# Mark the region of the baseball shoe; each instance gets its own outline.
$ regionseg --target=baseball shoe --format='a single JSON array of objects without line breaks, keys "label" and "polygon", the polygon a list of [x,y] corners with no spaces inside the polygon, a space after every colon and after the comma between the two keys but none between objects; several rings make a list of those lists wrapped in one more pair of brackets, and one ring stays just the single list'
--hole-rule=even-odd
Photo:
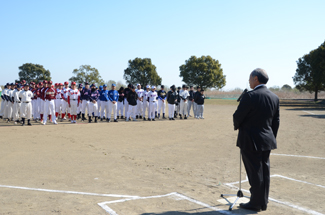
[{"label": "baseball shoe", "polygon": [[136,115],[136,119],[138,119],[138,115]]},{"label": "baseball shoe", "polygon": [[29,121],[27,125],[29,126],[33,126],[32,125]]},{"label": "baseball shoe", "polygon": [[55,121],[51,122],[56,125],[59,124]]},{"label": "baseball shoe", "polygon": [[117,119],[114,119],[114,122],[118,122]]},{"label": "baseball shoe", "polygon": [[155,119],[152,119],[152,121],[155,121]]},{"label": "baseball shoe", "polygon": [[124,119],[123,115],[122,114],[121,119]]},{"label": "baseball shoe", "polygon": [[146,121],[146,119],[147,118],[143,117],[143,120]]},{"label": "baseball shoe", "polygon": [[168,119],[171,120],[171,118]]},{"label": "baseball shoe", "polygon": [[173,117],[171,120],[175,120]]},{"label": "baseball shoe", "polygon": [[180,119],[183,119],[181,115],[180,114]]},{"label": "baseball shoe", "polygon": [[204,117],[200,117],[200,119],[204,119]]},{"label": "baseball shoe", "polygon": [[151,121],[150,117],[149,119],[148,117],[148,121]]},{"label": "baseball shoe", "polygon": [[142,119],[142,118],[141,114],[139,118]]},{"label": "baseball shoe", "polygon": [[0,119],[3,119],[2,115],[1,117],[0,115]]},{"label": "baseball shoe", "polygon": [[111,122],[111,119],[107,119],[107,122]]},{"label": "baseball shoe", "polygon": [[117,119],[119,119],[119,116],[117,116]]},{"label": "baseball shoe", "polygon": [[187,119],[187,116],[185,114],[184,119]]},{"label": "baseball shoe", "polygon": [[100,118],[100,121],[103,122],[103,118]]}]

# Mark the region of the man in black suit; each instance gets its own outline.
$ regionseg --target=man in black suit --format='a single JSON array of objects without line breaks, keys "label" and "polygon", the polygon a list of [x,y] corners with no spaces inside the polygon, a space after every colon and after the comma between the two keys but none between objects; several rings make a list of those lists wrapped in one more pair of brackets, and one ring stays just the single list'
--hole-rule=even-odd
[{"label": "man in black suit", "polygon": [[238,107],[233,116],[234,126],[235,130],[239,129],[237,141],[237,145],[241,150],[242,158],[248,177],[251,188],[250,189],[251,195],[250,202],[245,204],[240,204],[240,207],[247,209],[259,211],[262,210],[266,210],[268,201],[270,181],[270,164],[269,157],[271,150],[277,148],[276,138],[279,126],[279,98],[265,86],[269,79],[267,73],[262,69],[256,69],[250,74],[249,83],[252,90],[244,94]]}]

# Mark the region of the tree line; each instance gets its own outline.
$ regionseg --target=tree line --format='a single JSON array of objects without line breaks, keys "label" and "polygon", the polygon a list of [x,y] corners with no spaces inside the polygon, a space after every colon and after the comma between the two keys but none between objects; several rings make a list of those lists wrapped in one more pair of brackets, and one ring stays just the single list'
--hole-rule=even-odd
[{"label": "tree line", "polygon": [[[226,83],[226,77],[224,74],[219,61],[214,59],[210,56],[202,56],[200,57],[192,56],[182,65],[179,68],[180,72],[179,77],[181,77],[183,82],[188,85],[199,86],[203,88],[213,88],[220,89],[224,87]],[[123,77],[127,84],[135,84],[139,83],[143,86],[148,85],[162,85],[162,79],[158,74],[156,66],[152,62],[150,58],[136,58],[128,61],[128,66],[124,71]],[[81,65],[80,67],[73,70],[72,72],[73,76],[68,80],[78,83],[83,83],[87,82],[99,85],[107,84],[108,86],[113,83],[117,84],[117,87],[123,86],[123,82],[117,82],[110,80],[105,82],[102,78],[98,70],[90,65]],[[37,83],[44,80],[52,80],[50,71],[45,69],[43,65],[28,63],[26,63],[19,67],[19,79],[15,82],[20,82],[24,80]]]}]

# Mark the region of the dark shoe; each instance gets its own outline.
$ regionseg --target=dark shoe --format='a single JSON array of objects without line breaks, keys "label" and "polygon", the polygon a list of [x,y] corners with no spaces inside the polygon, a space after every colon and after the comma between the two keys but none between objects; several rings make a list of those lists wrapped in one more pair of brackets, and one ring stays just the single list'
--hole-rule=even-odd
[{"label": "dark shoe", "polygon": [[117,119],[119,119],[119,116],[117,116]]},{"label": "dark shoe", "polygon": [[100,118],[101,123],[103,120],[103,118]]},{"label": "dark shoe", "polygon": [[185,119],[187,119],[186,114],[184,118]]},{"label": "dark shoe", "polygon": [[158,114],[158,118],[157,116],[155,117],[159,119],[160,118],[160,114]]},{"label": "dark shoe", "polygon": [[180,116],[180,119],[182,119],[182,116]]},{"label": "dark shoe", "polygon": [[175,120],[173,117],[171,120]]},{"label": "dark shoe", "polygon": [[148,121],[152,121],[151,120],[149,117]]},{"label": "dark shoe", "polygon": [[147,118],[143,117],[143,120],[146,121],[146,119]]},{"label": "dark shoe", "polygon": [[169,120],[172,120],[170,117]]},{"label": "dark shoe", "polygon": [[140,114],[139,118],[142,119],[142,116]]},{"label": "dark shoe", "polygon": [[111,122],[111,118],[110,120],[109,118],[107,122]]},{"label": "dark shoe", "polygon": [[155,119],[152,119],[152,121],[155,121]]},{"label": "dark shoe", "polygon": [[[247,203],[242,203],[241,202],[240,207],[244,209],[251,210],[259,212],[262,210],[262,207],[260,206],[255,206],[251,205],[251,203],[249,202]],[[265,209],[266,211],[267,206],[263,206],[264,211]]]},{"label": "dark shoe", "polygon": [[91,123],[92,119],[91,121],[91,116],[89,116],[88,119],[88,123]]},{"label": "dark shoe", "polygon": [[95,115],[95,123],[97,123],[97,117]]},{"label": "dark shoe", "polygon": [[3,119],[2,115],[1,117],[0,115],[0,119]]},{"label": "dark shoe", "polygon": [[136,115],[136,119],[138,119],[138,115]]},{"label": "dark shoe", "polygon": [[121,119],[124,119],[123,115],[122,117],[121,115]]},{"label": "dark shoe", "polygon": [[114,119],[114,122],[118,122],[117,119]]},{"label": "dark shoe", "polygon": [[32,125],[29,121],[27,125],[29,126],[33,126]]}]

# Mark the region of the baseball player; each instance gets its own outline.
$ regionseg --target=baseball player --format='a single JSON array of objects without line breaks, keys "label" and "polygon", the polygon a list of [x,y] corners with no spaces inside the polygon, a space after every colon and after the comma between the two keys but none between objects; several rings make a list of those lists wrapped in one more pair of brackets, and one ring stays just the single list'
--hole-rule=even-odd
[{"label": "baseball player", "polygon": [[[105,102],[105,96],[102,95],[102,91],[104,90],[104,86],[106,86],[105,88],[108,93],[107,86],[106,84],[102,86],[99,86],[99,90],[98,91],[100,95],[98,101],[98,110],[99,114],[98,115],[101,121],[103,121],[104,118],[105,120],[105,113],[107,113],[108,108],[108,104],[109,103]],[[106,109],[107,106],[107,111]]]},{"label": "baseball player", "polygon": [[[49,116],[49,120],[53,119],[52,120],[53,124],[57,125],[55,111],[55,106],[56,92],[57,94],[56,90],[52,84],[52,81],[49,81],[48,83],[49,85],[47,89],[45,90],[44,95],[45,102],[44,111],[44,116],[43,125],[46,125],[47,120],[47,116]],[[53,114],[53,118],[52,116]]]},{"label": "baseball player", "polygon": [[97,123],[98,113],[98,104],[97,102],[100,95],[99,94],[98,90],[96,90],[96,85],[94,84],[91,85],[91,90],[89,100],[90,98],[89,109],[88,115],[89,119],[89,123],[93,122],[92,121],[92,112],[94,115],[95,119],[95,123]]},{"label": "baseball player", "polygon": [[150,85],[148,85],[145,87],[145,91],[142,93],[143,109],[143,120],[146,121],[146,110],[148,110],[148,117],[149,115],[149,108],[148,95],[150,91]]},{"label": "baseball player", "polygon": [[197,103],[196,114],[196,118],[199,119],[204,119],[203,115],[204,107],[204,100],[205,98],[204,91],[205,90],[201,89],[199,94],[196,95],[195,102]]},{"label": "baseball player", "polygon": [[169,116],[168,114],[169,120],[175,120],[174,118],[175,104],[177,103],[177,99],[178,95],[176,91],[176,87],[174,85],[170,88],[172,89],[167,93],[167,99],[166,99],[168,103],[168,110]]},{"label": "baseball player", "polygon": [[119,98],[119,94],[117,90],[116,92],[116,84],[112,84],[112,87],[110,91],[108,91],[109,104],[108,117],[108,122],[110,122],[111,114],[113,110],[114,122],[118,122],[117,119],[117,103]]},{"label": "baseball player", "polygon": [[128,110],[126,121],[129,121],[129,119],[133,118],[133,121],[137,121],[136,118],[137,102],[138,98],[137,97],[137,93],[135,91],[135,86],[131,86],[131,90],[128,94],[127,96],[127,100],[129,105]]},{"label": "baseball player", "polygon": [[125,117],[127,117],[128,110],[129,106],[127,99],[128,94],[131,90],[132,85],[130,84],[128,84],[128,87],[124,89],[124,103],[125,113]]},{"label": "baseball player", "polygon": [[190,115],[191,107],[193,107],[193,114],[194,112],[194,90],[193,86],[190,86],[190,88],[188,100],[188,104],[187,108],[188,116],[191,117],[192,117],[191,113]]},{"label": "baseball player", "polygon": [[20,111],[20,116],[22,119],[22,126],[26,125],[25,124],[25,120],[27,117],[28,123],[28,125],[31,126],[30,120],[32,116],[32,107],[31,103],[33,95],[33,94],[29,89],[29,85],[25,83],[24,90],[20,91],[19,96],[21,102]]},{"label": "baseball player", "polygon": [[48,84],[47,80],[44,80],[43,82],[43,86],[40,91],[40,96],[41,100],[40,107],[40,116],[41,120],[40,123],[43,124],[44,113],[45,101],[45,94],[44,94]]},{"label": "baseball player", "polygon": [[[97,102],[98,102],[98,116],[101,120],[102,122],[102,117],[104,116],[101,115],[102,111],[101,112],[102,108],[102,102],[100,96],[99,97],[99,98]],[[101,91],[103,90],[103,86],[99,86],[98,91],[101,96]],[[106,112],[104,109],[103,113],[103,115],[105,111]]]},{"label": "baseball player", "polygon": [[[81,103],[81,99],[77,108],[77,119],[78,121],[81,117],[81,113],[82,109],[81,105],[82,107]],[[81,92],[83,88],[83,85],[81,84],[79,84],[78,87],[79,92]],[[81,98],[81,95],[80,96]]]},{"label": "baseball player", "polygon": [[85,82],[85,87],[81,92],[81,96],[82,112],[82,121],[86,120],[85,116],[86,108],[88,114],[91,113],[89,109],[90,98],[91,90],[89,88],[89,83],[87,82]]},{"label": "baseball player", "polygon": [[37,85],[33,82],[31,82],[30,90],[33,94],[32,101],[32,106],[33,114],[32,112],[33,118],[34,119],[32,120],[37,121],[38,116],[37,107],[38,106],[37,95],[38,85]]},{"label": "baseball player", "polygon": [[71,89],[69,89],[68,94],[68,104],[71,111],[71,123],[76,123],[77,115],[77,107],[79,106],[80,100],[80,93],[78,89],[76,88],[76,84],[77,83],[73,82],[71,84]]},{"label": "baseball player", "polygon": [[68,92],[70,88],[69,87],[69,83],[68,81],[64,82],[64,86],[61,92],[62,93],[62,97],[64,101],[63,100],[62,111],[61,121],[64,120],[66,120],[66,113],[68,116],[69,120],[71,120],[70,110],[68,102]]},{"label": "baseball player", "polygon": [[180,118],[181,120],[183,115],[185,120],[186,118],[187,120],[187,103],[189,95],[188,91],[186,89],[186,85],[184,85],[183,84],[182,89],[179,93],[180,99]]},{"label": "baseball player", "polygon": [[2,104],[3,102],[3,107],[1,109],[2,118],[5,120],[7,119],[7,109],[9,100],[8,97],[8,91],[10,87],[10,85],[8,82],[5,86],[3,91],[2,92],[2,100],[3,98]]},{"label": "baseball player", "polygon": [[158,95],[156,91],[156,87],[152,85],[151,90],[148,94],[148,99],[147,99],[149,103],[148,122],[149,121],[155,121],[155,113],[157,109],[157,97]]},{"label": "baseball player", "polygon": [[175,110],[175,116],[174,116],[176,119],[179,114],[180,116],[180,98],[179,93],[181,89],[181,87],[178,87],[177,90],[177,103],[174,105],[176,105]]},{"label": "baseball player", "polygon": [[164,89],[164,85],[161,85],[161,89],[158,92],[158,120],[160,117],[161,110],[162,108],[163,115],[163,119],[166,119],[165,115],[166,101],[165,102],[166,98],[166,91]]},{"label": "baseball player", "polygon": [[62,111],[64,102],[62,91],[63,89],[63,84],[61,83],[57,83],[55,84],[56,88],[56,92],[55,107],[55,114],[56,118],[58,118]]},{"label": "baseball player", "polygon": [[8,124],[12,119],[13,115],[12,116],[13,112],[13,106],[14,102],[13,99],[13,95],[15,88],[15,84],[13,83],[12,82],[8,91],[7,92],[8,97],[7,95],[7,97],[9,101],[8,100],[7,106],[7,110],[6,117],[8,121],[7,120]]},{"label": "baseball player", "polygon": [[41,120],[42,116],[41,118],[41,105],[42,101],[41,103],[42,100],[41,95],[42,97],[41,93],[43,86],[43,82],[39,82],[38,85],[39,86],[36,92],[37,98],[37,103],[36,110],[37,108],[36,112],[37,111],[38,120]]},{"label": "baseball player", "polygon": [[119,96],[117,106],[117,118],[118,120],[120,115],[121,115],[121,119],[125,118],[123,116],[124,100],[124,87],[120,87],[119,91],[118,89]]},{"label": "baseball player", "polygon": [[136,115],[136,119],[138,119],[138,118],[142,119],[143,107],[142,95],[144,91],[145,90],[141,89],[141,84],[137,84],[137,89],[135,90],[138,96],[137,105]]},{"label": "baseball player", "polygon": [[197,86],[197,90],[194,94],[194,107],[193,105],[194,117],[197,118],[198,118],[198,116],[196,112],[197,108],[197,103],[195,102],[197,95],[198,97],[201,93],[200,90],[201,92],[201,87],[199,86]]},{"label": "baseball player", "polygon": [[19,122],[20,114],[20,110],[21,102],[19,98],[19,94],[21,90],[21,85],[19,84],[15,85],[18,87],[14,90],[13,96],[14,94],[13,99],[14,104],[13,107],[13,118],[14,124],[17,124]]},{"label": "baseball player", "polygon": [[[102,107],[101,108],[101,112],[100,117],[101,115],[101,121],[103,121],[103,119],[106,119],[107,122],[109,122],[109,117],[110,119],[109,112],[109,102],[110,102],[108,97],[108,93],[109,91],[107,90],[107,86],[105,83],[103,86],[103,89],[100,93],[99,99],[101,102]],[[106,112],[106,117],[105,115]],[[104,112],[105,110],[105,114]]]}]

